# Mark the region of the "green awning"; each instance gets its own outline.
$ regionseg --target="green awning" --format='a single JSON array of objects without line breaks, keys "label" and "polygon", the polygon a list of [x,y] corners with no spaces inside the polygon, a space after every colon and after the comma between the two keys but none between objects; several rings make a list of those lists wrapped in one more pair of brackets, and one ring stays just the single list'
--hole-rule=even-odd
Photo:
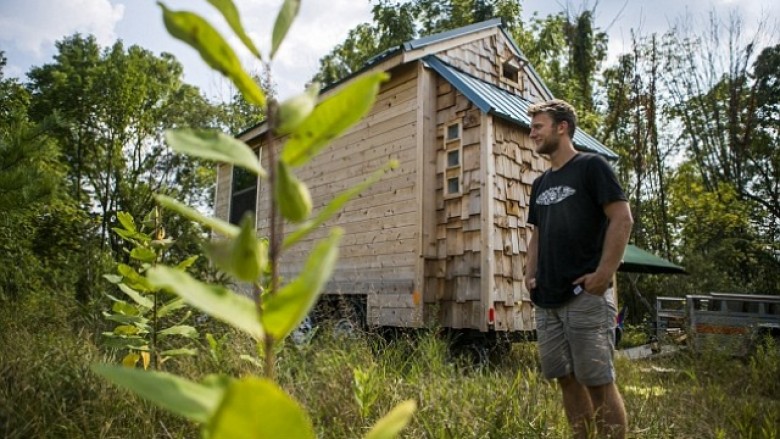
[{"label": "green awning", "polygon": [[617,271],[624,272],[647,273],[659,274],[661,273],[672,274],[688,274],[683,267],[677,265],[669,261],[630,244],[625,249],[623,260]]}]

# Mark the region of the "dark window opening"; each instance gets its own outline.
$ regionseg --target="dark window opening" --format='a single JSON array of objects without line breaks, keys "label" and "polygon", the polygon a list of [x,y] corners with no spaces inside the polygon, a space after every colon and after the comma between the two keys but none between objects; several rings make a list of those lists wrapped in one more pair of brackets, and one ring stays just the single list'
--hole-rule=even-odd
[{"label": "dark window opening", "polygon": [[247,212],[255,216],[257,197],[257,177],[251,172],[239,167],[234,166],[231,191],[230,216],[229,221],[234,224],[238,224]]},{"label": "dark window opening", "polygon": [[518,63],[513,59],[512,59],[502,64],[502,76],[506,79],[510,81],[515,83],[519,83],[519,77],[520,67]]},{"label": "dark window opening", "polygon": [[460,151],[458,150],[452,150],[447,153],[447,166],[450,167],[456,167],[460,165]]},{"label": "dark window opening", "polygon": [[447,178],[447,193],[450,194],[456,194],[460,192],[459,182],[459,178],[457,177]]},{"label": "dark window opening", "polygon": [[457,124],[449,125],[447,128],[447,140],[451,140],[460,138],[460,125],[456,123]]}]

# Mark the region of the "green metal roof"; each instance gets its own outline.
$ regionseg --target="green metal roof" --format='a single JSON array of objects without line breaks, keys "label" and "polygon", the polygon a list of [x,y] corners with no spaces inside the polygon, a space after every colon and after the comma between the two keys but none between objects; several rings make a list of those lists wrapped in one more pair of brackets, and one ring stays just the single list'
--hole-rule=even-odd
[{"label": "green metal roof", "polygon": [[684,268],[633,245],[629,244],[626,248],[624,253],[623,260],[618,270],[622,272],[653,273],[658,274],[662,273],[673,274],[688,274]]},{"label": "green metal roof", "polygon": [[[531,120],[527,113],[528,108],[532,103],[518,95],[514,94],[466,73],[450,65],[433,55],[429,55],[423,59],[430,67],[449,82],[468,99],[484,112],[530,129]],[[579,128],[577,128],[573,140],[575,147],[581,151],[597,153],[611,160],[616,160],[618,155]]]}]

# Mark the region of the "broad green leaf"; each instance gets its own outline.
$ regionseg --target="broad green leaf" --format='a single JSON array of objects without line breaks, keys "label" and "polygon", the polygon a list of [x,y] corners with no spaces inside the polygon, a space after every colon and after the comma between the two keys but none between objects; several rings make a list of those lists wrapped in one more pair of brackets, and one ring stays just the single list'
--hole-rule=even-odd
[{"label": "broad green leaf", "polygon": [[208,243],[206,247],[209,256],[218,268],[240,280],[248,282],[256,282],[268,263],[268,244],[266,240],[257,240],[254,229],[254,222],[251,216],[246,216],[242,219],[239,235],[234,238]]},{"label": "broad green leaf", "polygon": [[211,67],[231,79],[231,80],[247,101],[261,107],[265,106],[266,100],[264,93],[257,83],[244,71],[237,56],[231,47],[217,31],[205,20],[196,14],[186,11],[171,11],[163,3],[157,2],[163,10],[164,23],[169,33],[197,50],[204,61]]},{"label": "broad green leaf", "polygon": [[140,328],[134,325],[119,325],[114,330],[114,334],[119,335],[136,335],[142,332]]},{"label": "broad green leaf", "polygon": [[173,150],[177,152],[206,159],[232,164],[248,170],[264,178],[266,174],[253,150],[243,142],[220,132],[212,130],[198,130],[187,128],[172,130],[166,130],[165,135],[166,140]]},{"label": "broad green leaf", "polygon": [[385,416],[377,422],[365,437],[365,439],[395,439],[401,431],[408,425],[416,409],[416,402],[412,400],[408,400],[399,404]]},{"label": "broad green leaf", "polygon": [[281,288],[277,294],[271,295],[264,301],[264,307],[262,319],[265,330],[277,340],[281,340],[300,324],[313,306],[335,267],[338,255],[338,245],[343,233],[342,229],[334,228],[328,238],[318,243],[312,251],[300,275],[290,283]]},{"label": "broad green leaf", "polygon": [[133,217],[128,213],[121,211],[117,213],[117,218],[124,229],[130,232],[137,232],[137,231]]},{"label": "broad green leaf", "polygon": [[381,83],[389,79],[389,74],[382,72],[364,75],[353,81],[342,90],[322,101],[306,119],[291,134],[282,151],[281,158],[288,164],[292,166],[301,166],[317,154],[331,141],[363,117],[372,107]]},{"label": "broad green leaf", "polygon": [[157,254],[153,250],[143,247],[136,247],[132,249],[130,254],[131,258],[138,260],[143,262],[152,263],[156,260]]},{"label": "broad green leaf", "polygon": [[279,205],[282,216],[291,222],[298,223],[308,218],[311,213],[312,207],[312,202],[310,193],[307,186],[294,175],[283,161],[279,161],[277,169],[277,178],[275,188],[275,198]]},{"label": "broad green leaf", "polygon": [[320,84],[314,81],[304,92],[286,100],[279,105],[276,118],[277,122],[276,133],[282,135],[289,133],[299,126],[312,112],[316,104],[320,89]]},{"label": "broad green leaf", "polygon": [[272,40],[271,59],[273,59],[279,47],[286,35],[299,10],[300,4],[300,0],[285,0],[276,19],[272,35]]},{"label": "broad green leaf", "polygon": [[137,316],[141,314],[138,308],[123,301],[116,301],[112,306],[112,311],[128,316]]},{"label": "broad green leaf", "polygon": [[147,235],[137,232],[132,232],[119,228],[111,228],[115,233],[125,240],[132,243],[140,243],[145,244],[150,242],[151,238]]},{"label": "broad green leaf", "polygon": [[162,330],[158,332],[158,336],[165,337],[175,335],[190,338],[194,338],[198,337],[198,333],[197,329],[191,326],[187,325],[179,325],[171,327]]},{"label": "broad green leaf", "polygon": [[131,288],[127,284],[121,283],[117,285],[122,291],[136,303],[141,306],[147,309],[153,308],[153,301],[147,298],[142,295],[137,291]]},{"label": "broad green leaf", "polygon": [[157,313],[158,317],[164,317],[172,312],[182,308],[186,306],[185,302],[182,298],[178,297],[164,304],[163,306],[159,307]]},{"label": "broad green leaf", "polygon": [[132,352],[126,355],[122,360],[122,365],[125,367],[131,367],[129,368],[135,367],[135,366],[140,359],[141,357],[138,353]]},{"label": "broad green leaf", "polygon": [[158,266],[149,270],[148,277],[151,282],[158,287],[169,289],[184,299],[187,303],[220,320],[251,335],[259,341],[263,336],[263,331],[258,319],[254,303],[249,298],[237,294],[223,287],[205,284],[198,281],[188,274],[172,268],[163,266]]},{"label": "broad green leaf", "polygon": [[191,220],[199,223],[227,237],[234,237],[239,235],[239,228],[234,225],[216,218],[206,216],[194,209],[170,197],[159,194],[154,197],[160,205],[170,210],[174,211]]},{"label": "broad green leaf", "polygon": [[196,348],[181,348],[177,349],[167,350],[160,352],[161,355],[166,356],[193,356],[197,355],[198,351]]},{"label": "broad green leaf", "polygon": [[196,383],[171,374],[160,372],[151,372],[103,364],[92,364],[92,370],[118,386],[131,390],[140,396],[171,412],[202,424],[208,422],[216,410],[223,396],[225,389],[217,386],[210,386]]},{"label": "broad green leaf", "polygon": [[125,325],[133,325],[140,324],[147,325],[149,320],[143,317],[129,315],[102,313],[107,320],[116,322]]},{"label": "broad green leaf", "polygon": [[183,271],[187,269],[193,265],[197,260],[199,257],[199,255],[193,255],[177,264],[176,268]]},{"label": "broad green leaf", "polygon": [[241,23],[239,14],[234,4],[231,0],[208,0],[210,4],[211,4],[219,10],[230,26],[231,28],[250,51],[254,55],[259,59],[262,60],[261,54],[252,41],[246,33]]},{"label": "broad green leaf", "polygon": [[387,165],[376,171],[364,181],[359,184],[348,189],[331,200],[315,217],[304,223],[297,229],[291,233],[284,239],[283,248],[286,249],[290,247],[333,216],[349,201],[378,181],[388,170],[397,168],[398,164],[398,160],[391,160]]},{"label": "broad green leaf", "polygon": [[231,251],[231,264],[234,274],[241,280],[249,282],[255,282],[264,270],[268,262],[268,249],[266,240],[258,240],[256,236],[254,222],[250,216],[245,216],[242,220],[240,226],[240,232],[238,236],[232,240],[233,244]]},{"label": "broad green leaf", "polygon": [[108,274],[104,274],[103,277],[111,283],[114,284],[118,284],[123,281],[123,277],[118,275]]},{"label": "broad green leaf", "polygon": [[268,379],[253,377],[249,377],[232,383],[226,391],[223,399],[206,430],[210,439],[304,439],[315,438],[313,426],[308,416],[301,406],[274,383]]},{"label": "broad green leaf", "polygon": [[117,270],[123,277],[123,283],[127,286],[134,290],[142,292],[151,292],[153,289],[146,279],[139,274],[131,267],[125,264],[118,264]]}]

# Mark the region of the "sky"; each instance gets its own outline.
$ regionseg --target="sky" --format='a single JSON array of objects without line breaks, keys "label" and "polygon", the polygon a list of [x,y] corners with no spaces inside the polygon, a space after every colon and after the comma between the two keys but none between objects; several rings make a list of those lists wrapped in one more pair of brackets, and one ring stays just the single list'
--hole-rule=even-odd
[{"label": "sky", "polygon": [[[190,47],[168,35],[163,24],[160,9],[153,0],[0,0],[0,48],[8,59],[4,75],[23,79],[30,68],[52,62],[55,51],[55,42],[75,33],[94,34],[102,47],[109,46],[121,38],[126,46],[137,44],[157,54],[164,52],[173,53],[184,66],[184,80],[199,87],[211,99],[227,99],[231,93],[229,83],[217,73],[213,73]],[[766,31],[767,44],[777,44],[776,17],[780,17],[780,2],[773,0],[605,0],[578,2],[567,0],[523,0],[523,16],[526,20],[535,12],[542,16],[559,11],[566,7],[576,12],[596,4],[596,26],[608,30],[610,38],[609,57],[613,59],[630,48],[631,30],[638,30],[643,35],[665,31],[688,13],[695,22],[706,23],[708,11],[714,11],[720,19],[727,20],[730,14],[738,13],[744,21],[746,34],[754,32],[762,18],[770,17],[775,20]],[[345,38],[352,27],[371,20],[371,3],[367,0],[303,0],[299,14],[272,65],[273,77],[280,97],[285,98],[302,91],[306,83],[317,71],[319,59]],[[282,0],[234,0],[240,12],[244,26],[264,55],[269,52],[271,29]],[[259,71],[259,66],[228,29],[218,12],[204,0],[164,0],[167,7],[176,10],[184,9],[197,11],[215,25],[235,48],[241,47],[238,53],[247,71]]]}]

